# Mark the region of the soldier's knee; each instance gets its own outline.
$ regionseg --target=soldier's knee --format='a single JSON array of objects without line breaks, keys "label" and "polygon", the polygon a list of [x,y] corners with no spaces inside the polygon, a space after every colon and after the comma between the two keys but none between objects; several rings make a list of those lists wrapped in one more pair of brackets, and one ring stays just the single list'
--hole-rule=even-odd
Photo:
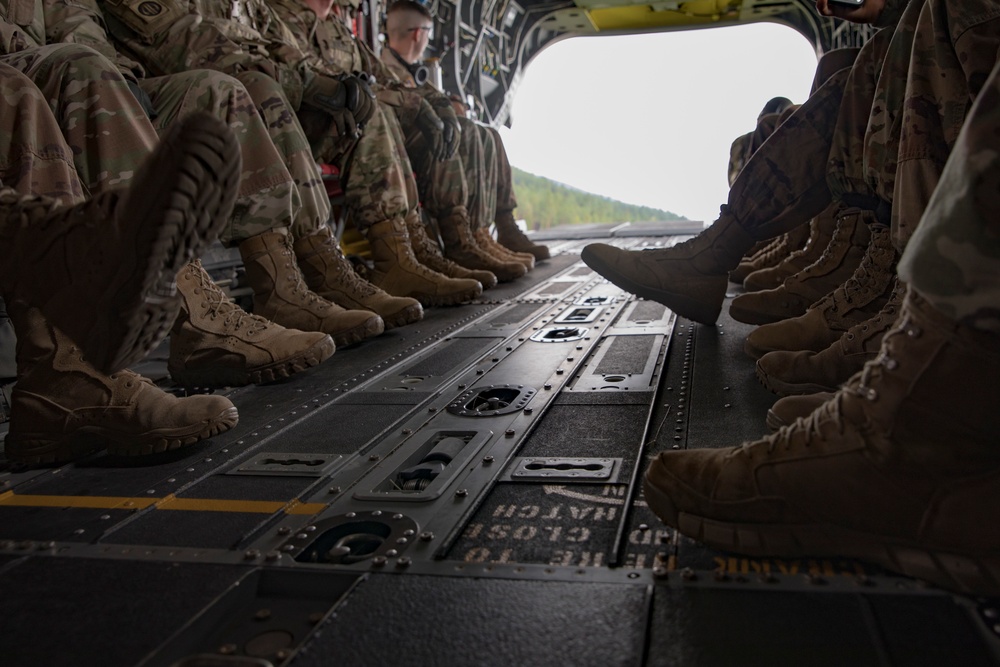
[{"label": "soldier's knee", "polygon": [[5,64],[0,64],[0,95],[8,104],[12,103],[19,108],[24,108],[39,103],[47,105],[42,94],[31,79],[15,68]]},{"label": "soldier's knee", "polygon": [[75,79],[83,81],[106,78],[109,73],[114,77],[121,77],[117,66],[92,48],[79,44],[59,43],[45,46],[39,50],[39,61],[41,68],[60,72]]}]

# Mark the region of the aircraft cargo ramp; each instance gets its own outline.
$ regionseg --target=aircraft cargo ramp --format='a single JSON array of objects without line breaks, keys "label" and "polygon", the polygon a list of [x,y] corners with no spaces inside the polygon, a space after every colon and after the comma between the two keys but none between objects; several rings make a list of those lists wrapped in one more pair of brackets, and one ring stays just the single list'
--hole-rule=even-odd
[{"label": "aircraft cargo ramp", "polygon": [[[775,397],[757,384],[741,343],[750,329],[723,315],[716,327],[692,324],[653,302],[638,300],[601,279],[579,260],[580,248],[595,239],[635,248],[675,243],[693,230],[665,224],[571,230],[546,234],[554,255],[521,280],[489,290],[473,305],[429,309],[424,320],[339,352],[328,362],[287,382],[226,391],[241,413],[237,428],[194,447],[137,462],[99,455],[66,467],[0,471],[0,593],[7,625],[0,635],[0,663],[6,666],[293,667],[380,665],[987,665],[1000,663],[1000,601],[965,599],[851,560],[754,560],[705,548],[665,527],[645,506],[638,483],[649,456],[668,448],[727,447],[765,433],[763,416]],[[163,377],[164,354],[136,370]]]}]

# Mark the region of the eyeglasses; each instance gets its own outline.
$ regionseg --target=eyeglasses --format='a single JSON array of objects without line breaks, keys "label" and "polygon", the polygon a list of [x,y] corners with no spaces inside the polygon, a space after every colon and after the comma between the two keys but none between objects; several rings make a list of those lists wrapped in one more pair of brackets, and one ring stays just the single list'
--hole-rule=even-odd
[{"label": "eyeglasses", "polygon": [[433,30],[433,26],[423,26],[419,27],[410,28],[407,32],[414,32],[425,31],[430,34]]}]

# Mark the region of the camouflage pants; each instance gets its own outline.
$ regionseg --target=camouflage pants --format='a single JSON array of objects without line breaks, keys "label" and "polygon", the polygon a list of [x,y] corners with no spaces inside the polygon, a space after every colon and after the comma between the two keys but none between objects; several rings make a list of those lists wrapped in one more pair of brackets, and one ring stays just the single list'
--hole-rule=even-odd
[{"label": "camouflage pants", "polygon": [[484,125],[478,125],[483,132],[488,134],[492,137],[496,153],[495,161],[497,170],[495,196],[495,204],[493,208],[493,218],[499,212],[513,211],[517,206],[513,185],[513,179],[511,167],[502,139],[498,131],[492,127]]},{"label": "camouflage pants", "polygon": [[[960,4],[957,0],[915,0],[909,4],[887,43],[888,32],[882,30],[863,48],[849,74],[838,73],[825,84],[764,143],[737,178],[730,192],[729,207],[747,230],[759,238],[771,237],[806,220],[805,213],[833,196],[850,204],[859,198],[870,209],[885,212],[896,248],[902,251],[922,215],[973,98],[996,61],[1000,35],[1000,13],[992,0],[971,0]],[[818,155],[828,155],[824,188],[817,183],[816,161]],[[831,114],[837,81],[843,91],[835,114]]]},{"label": "camouflage pants", "polygon": [[470,120],[461,119],[463,134],[461,142],[470,144],[465,150],[476,156],[474,160],[470,160],[467,164],[480,166],[467,169],[467,180],[469,184],[469,196],[466,204],[472,228],[489,227],[495,217],[497,198],[498,165],[496,144],[493,137],[485,128]]},{"label": "camouflage pants", "polygon": [[839,109],[849,72],[843,69],[832,76],[819,88],[784,122],[774,132],[749,159],[735,180],[729,192],[728,207],[743,228],[757,240],[769,239],[807,222],[826,208],[831,203],[831,194],[826,182],[826,158],[830,152]]},{"label": "camouflage pants", "polygon": [[[210,70],[194,70],[189,72],[142,80],[139,84],[149,96],[158,115],[153,122],[158,132],[162,132],[175,121],[196,110],[207,112],[226,122],[234,131],[240,144],[243,157],[243,170],[236,207],[229,224],[219,236],[226,246],[236,245],[250,237],[278,227],[291,227],[294,235],[312,232],[329,219],[329,204],[308,145],[294,117],[285,104],[276,83],[264,75],[247,76],[248,86],[230,76]],[[287,138],[298,130],[298,138]],[[322,194],[322,200],[317,200],[316,193]],[[258,104],[264,109],[258,113]]]},{"label": "camouflage pants", "polygon": [[[895,107],[895,99],[900,99],[901,116],[893,125],[898,126],[898,144],[894,182],[890,181],[893,201],[892,220],[894,242],[901,248],[906,243],[925,210],[950,153],[956,142],[969,109],[995,66],[1000,45],[1000,10],[994,0],[926,0],[920,11],[908,54],[890,52],[885,65],[901,77],[905,70],[905,89],[897,85],[886,89],[886,106]],[[874,163],[871,167],[885,175],[891,173]],[[876,97],[876,105],[881,104],[881,97]],[[886,126],[881,132],[893,132]]]},{"label": "camouflage pants", "polygon": [[[257,72],[245,72],[236,76],[248,92],[256,107],[268,135],[294,185],[299,209],[294,213],[291,227],[292,237],[298,238],[315,232],[329,222],[331,211],[329,199],[309,143],[295,113],[289,104],[279,84],[273,78]],[[244,165],[248,154],[244,147]]]},{"label": "camouflage pants", "polygon": [[456,208],[466,206],[474,184],[467,179],[467,175],[482,167],[482,147],[476,145],[477,136],[462,133],[456,154],[447,160],[437,160],[429,150],[429,146],[420,130],[414,124],[400,125],[404,135],[406,151],[415,172],[416,181],[421,202],[430,215],[434,217],[441,217]]},{"label": "camouflage pants", "polygon": [[899,264],[899,275],[930,302],[935,308],[953,319],[1000,335],[1000,64],[997,64],[973,107],[942,172],[938,184]]},{"label": "camouflage pants", "polygon": [[[7,65],[0,64],[0,193],[28,197],[39,195],[55,198],[66,204],[83,202],[84,194],[73,161],[73,155],[50,109],[48,101],[35,84],[21,72]],[[0,382],[8,382],[16,376],[16,336],[4,303],[0,298]],[[4,236],[9,230],[0,230],[0,244]],[[0,414],[0,421],[5,421],[5,416]],[[12,257],[3,261],[14,262]]]},{"label": "camouflage pants", "polygon": [[25,195],[32,194],[52,197],[68,204],[83,201],[84,195],[73,161],[73,152],[67,144],[61,129],[53,117],[47,100],[35,84],[25,75],[8,65],[0,64],[0,165],[0,185],[12,188]]},{"label": "camouflage pants", "polygon": [[55,44],[0,56],[0,64],[6,64],[30,78],[46,99],[73,157],[73,162],[85,196],[91,195],[105,188],[127,183],[136,168],[155,146],[156,136],[145,115],[116,66],[90,48],[72,44]]}]

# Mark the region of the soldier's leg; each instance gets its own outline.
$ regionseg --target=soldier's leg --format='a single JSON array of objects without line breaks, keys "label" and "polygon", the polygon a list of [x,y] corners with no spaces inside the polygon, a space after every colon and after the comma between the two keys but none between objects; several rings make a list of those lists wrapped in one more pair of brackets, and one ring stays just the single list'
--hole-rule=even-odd
[{"label": "soldier's leg", "polygon": [[66,205],[83,201],[84,193],[75,169],[72,151],[67,144],[60,128],[53,117],[46,99],[32,81],[18,70],[0,62],[0,103],[4,112],[0,115],[0,184],[13,188],[22,193],[30,193],[57,199]]},{"label": "soldier's leg", "polygon": [[489,210],[492,210],[500,243],[516,251],[530,253],[538,260],[548,259],[551,255],[547,246],[533,243],[515,224],[513,212],[517,205],[514,189],[512,171],[502,139],[498,131],[492,127],[476,125],[483,136],[484,150],[493,145],[494,158],[486,157],[487,164],[493,163],[495,172],[495,183],[494,196],[490,199]]},{"label": "soldier's leg", "polygon": [[110,189],[81,204],[66,207],[49,198],[19,194],[9,189],[0,190],[0,247],[4,254],[1,287],[18,337],[17,362],[18,382],[11,395],[11,425],[4,445],[9,461],[33,463],[68,460],[106,446],[116,454],[141,455],[187,445],[231,427],[238,420],[234,406],[225,397],[205,396],[176,399],[122,368],[142,356],[162,338],[177,312],[175,282],[179,268],[219,232],[220,222],[230,215],[240,168],[239,148],[226,126],[199,114],[178,125],[132,178],[132,190]]},{"label": "soldier's leg", "polygon": [[1000,532],[983,528],[994,524],[994,509],[1000,500],[1000,415],[995,408],[1000,396],[996,379],[1000,374],[1000,154],[1000,68],[996,67],[971,111],[927,207],[900,260],[900,275],[911,284],[897,323],[884,338],[878,356],[813,413],[765,439],[736,448],[660,453],[646,474],[645,496],[651,507],[667,523],[716,547],[752,555],[862,558],[956,591],[983,596],[1000,596]]},{"label": "soldier's leg", "polygon": [[[917,1],[914,12],[902,20],[897,28],[881,30],[863,47],[850,71],[838,114],[827,162],[826,181],[837,204],[836,212],[830,212],[835,219],[831,240],[819,260],[786,279],[778,287],[742,295],[733,300],[730,311],[733,317],[746,323],[768,325],[752,332],[748,350],[756,357],[773,350],[823,350],[853,325],[874,315],[886,302],[891,289],[895,259],[888,232],[888,203],[881,205],[872,185],[866,181],[866,133],[871,121],[878,122],[889,112],[874,102],[880,88],[894,83],[882,74],[894,45],[908,41],[920,9]],[[850,280],[862,262],[866,262],[863,278],[865,294],[837,293],[838,288]],[[820,306],[819,302],[833,292],[837,297]],[[867,261],[869,253],[877,253],[878,261]],[[861,287],[861,282],[853,281],[851,287]],[[801,317],[812,318],[801,323]]]},{"label": "soldier's leg", "polygon": [[454,279],[432,270],[420,263],[414,255],[406,222],[407,218],[418,215],[417,190],[411,165],[406,153],[397,120],[391,107],[380,105],[367,124],[361,137],[338,156],[348,211],[354,223],[370,242],[375,266],[371,281],[390,294],[415,298],[426,306],[455,304],[474,298],[481,293],[482,286],[472,279]]},{"label": "soldier's leg", "polygon": [[983,89],[952,152],[922,219],[910,239],[899,265],[901,277],[932,306],[951,321],[996,335],[1000,333],[1000,178],[1000,65],[996,66],[989,82]]},{"label": "soldier's leg", "polygon": [[110,189],[85,202],[67,208],[55,200],[6,189],[0,199],[0,243],[5,259],[0,264],[0,285],[9,305],[16,299],[37,306],[85,350],[98,369],[119,369],[138,359],[161,340],[177,311],[175,276],[184,263],[218,233],[219,226],[231,209],[239,172],[239,149],[227,127],[200,115],[181,125],[133,177],[130,191]]},{"label": "soldier's leg", "polygon": [[[461,156],[468,186],[468,194],[466,208],[469,213],[470,225],[480,246],[494,257],[523,264],[528,271],[534,268],[535,256],[529,252],[522,252],[513,250],[495,240],[490,233],[490,225],[494,218],[496,190],[497,170],[495,143],[489,133],[480,133],[476,124],[463,117],[460,121],[463,130],[459,149]],[[492,149],[487,153],[487,143]]]},{"label": "soldier's leg", "polygon": [[157,137],[144,112],[115,66],[105,58],[89,48],[73,44],[55,44],[0,57],[0,61],[17,69],[29,77],[39,88],[47,101],[68,145],[72,150],[77,173],[86,194],[92,194],[127,183],[157,143]]},{"label": "soldier's leg", "polygon": [[[958,3],[950,0],[930,0],[909,3],[889,46],[864,139],[863,179],[875,202],[885,202],[879,209],[879,218],[872,226],[872,241],[858,273],[843,288],[835,291],[824,309],[818,304],[799,320],[811,319],[818,325],[826,325],[831,337],[842,333],[827,349],[810,346],[807,351],[770,353],[758,361],[758,375],[765,373],[784,387],[816,386],[818,377],[828,386],[837,379],[844,381],[877,354],[882,335],[900,309],[893,293],[895,260],[904,249],[931,196],[969,105],[995,61],[1000,41],[1000,21],[993,2]],[[779,331],[786,325],[802,326],[794,320],[753,331],[751,338],[768,335],[770,341],[783,342]],[[857,173],[857,169],[848,164],[847,173]],[[881,311],[871,313],[881,303]]]},{"label": "soldier's leg", "polygon": [[[72,162],[72,154],[49,109],[48,103],[33,82],[19,71],[7,65],[0,64],[0,171],[0,183],[23,193],[36,193],[70,204],[83,200],[83,193]],[[4,303],[0,298],[0,391],[5,392],[0,398],[2,405],[9,405],[10,396],[8,387],[16,379],[16,336]],[[6,422],[9,416],[9,409],[0,408],[0,422]]]},{"label": "soldier's leg", "polygon": [[406,149],[417,176],[417,182],[425,210],[437,221],[448,258],[461,266],[474,271],[490,271],[500,282],[513,280],[524,275],[529,267],[522,262],[497,252],[480,237],[469,209],[469,183],[465,176],[470,170],[463,162],[463,158],[482,165],[481,146],[479,156],[474,155],[475,137],[462,135],[457,154],[448,160],[436,160],[416,126],[399,129],[397,141],[405,135]]},{"label": "soldier's leg", "polygon": [[[450,278],[477,281],[486,289],[494,287],[498,283],[496,274],[485,268],[468,268],[445,256],[437,231],[425,222],[425,216],[438,222],[437,229],[441,228],[441,221],[450,215],[454,224],[468,224],[469,229],[473,229],[469,199],[475,196],[464,177],[452,181],[450,188],[448,178],[458,166],[458,161],[453,159],[439,165],[428,149],[423,137],[414,127],[406,137],[402,127],[398,122],[391,130],[394,142],[404,142],[405,151],[415,171],[415,189],[413,196],[418,197],[417,192],[421,193],[424,203],[422,210],[416,209],[407,214],[406,223],[415,257],[423,265]],[[478,264],[483,265],[496,260],[499,271],[504,263],[492,258],[476,246],[483,260]],[[459,160],[468,153],[464,133],[458,151]],[[508,268],[518,275],[522,274],[519,266],[512,266]],[[466,178],[469,174],[469,170],[458,170]],[[446,230],[443,235],[449,237]]]},{"label": "soldier's leg", "polygon": [[[347,311],[307,290],[292,253],[289,230],[301,206],[299,193],[246,88],[233,77],[207,70],[194,71],[142,81],[141,85],[158,111],[157,126],[166,127],[193,108],[202,108],[234,128],[244,156],[243,177],[235,214],[220,239],[227,245],[253,249],[253,260],[244,252],[248,280],[253,288],[255,314],[291,329],[329,335],[338,345],[346,345],[382,332],[381,319],[369,311]],[[258,378],[257,369],[264,367],[272,369],[284,361],[286,375],[331,355],[333,346],[321,335],[311,340],[269,327],[265,333],[273,347],[244,369],[230,369],[233,377]],[[196,319],[175,329],[182,334],[175,343],[172,368],[185,383],[209,377],[210,369],[193,361],[204,345],[224,344],[230,339],[225,331],[211,331],[211,313],[186,312]],[[200,281],[192,280],[181,283],[193,289]],[[231,373],[220,368],[220,383]],[[201,332],[197,342],[185,340]],[[216,298],[211,301],[229,304]]]},{"label": "soldier's leg", "polygon": [[[244,312],[214,284],[199,262],[191,262],[178,276],[178,287],[182,300],[181,312],[171,330],[168,368],[174,381],[189,386],[234,386],[278,380],[319,364],[333,354],[336,346],[328,333],[317,331],[298,331]],[[289,218],[294,205],[294,188],[267,136],[261,130],[253,103],[242,88],[225,75],[204,70],[147,79],[140,82],[158,113],[153,125],[159,133],[167,132],[172,125],[197,109],[207,111],[234,129],[243,157],[243,170],[234,214],[220,238],[226,246],[236,244],[244,233]]]},{"label": "soldier's leg", "polygon": [[831,195],[826,182],[826,162],[848,73],[843,71],[833,76],[784,122],[750,159],[730,189],[728,205],[723,206],[719,220],[692,240],[664,250],[644,251],[624,251],[605,244],[591,244],[584,249],[582,257],[587,264],[619,286],[641,296],[663,303],[681,315],[702,323],[714,323],[721,309],[730,272],[756,241],[773,237],[808,221],[831,203]]},{"label": "soldier's leg", "polygon": [[297,117],[288,104],[279,84],[273,79],[260,73],[247,72],[240,75],[239,79],[256,105],[266,130],[294,183],[301,205],[294,215],[291,229],[296,257],[309,289],[323,298],[344,308],[374,312],[382,318],[386,329],[421,320],[422,308],[416,300],[403,297],[393,297],[357,275],[343,253],[329,226],[331,211],[329,199],[311,148]]}]

